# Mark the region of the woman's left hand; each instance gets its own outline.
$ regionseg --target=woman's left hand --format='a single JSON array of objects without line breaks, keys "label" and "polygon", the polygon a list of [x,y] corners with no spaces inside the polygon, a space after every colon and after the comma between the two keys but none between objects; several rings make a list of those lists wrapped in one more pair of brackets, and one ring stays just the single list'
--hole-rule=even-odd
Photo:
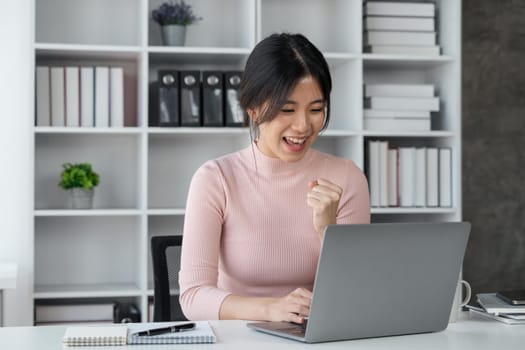
[{"label": "woman's left hand", "polygon": [[308,187],[309,185],[310,190],[307,195],[307,205],[313,209],[313,224],[315,229],[321,238],[325,228],[327,225],[336,223],[336,219],[337,211],[342,193],[341,187],[325,179],[317,179],[319,180],[309,182]]}]

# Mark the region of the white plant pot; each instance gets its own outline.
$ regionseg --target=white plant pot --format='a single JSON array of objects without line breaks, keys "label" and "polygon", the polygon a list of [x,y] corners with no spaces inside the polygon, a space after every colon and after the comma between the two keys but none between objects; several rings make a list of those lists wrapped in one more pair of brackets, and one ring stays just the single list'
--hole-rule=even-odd
[{"label": "white plant pot", "polygon": [[74,188],[70,190],[71,206],[72,209],[92,209],[93,205],[94,189],[91,189],[86,191],[81,188]]},{"label": "white plant pot", "polygon": [[162,41],[165,46],[184,46],[186,37],[186,26],[182,25],[162,25],[161,28]]}]

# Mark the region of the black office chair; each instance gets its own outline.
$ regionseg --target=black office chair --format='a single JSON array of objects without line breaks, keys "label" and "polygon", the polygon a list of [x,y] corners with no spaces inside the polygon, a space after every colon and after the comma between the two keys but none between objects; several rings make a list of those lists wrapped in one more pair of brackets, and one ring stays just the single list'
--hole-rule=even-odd
[{"label": "black office chair", "polygon": [[182,236],[155,236],[151,238],[151,249],[153,266],[154,284],[154,322],[175,321],[182,321],[187,320],[181,309],[179,301],[179,294],[178,273],[180,269],[180,256],[182,241]]}]

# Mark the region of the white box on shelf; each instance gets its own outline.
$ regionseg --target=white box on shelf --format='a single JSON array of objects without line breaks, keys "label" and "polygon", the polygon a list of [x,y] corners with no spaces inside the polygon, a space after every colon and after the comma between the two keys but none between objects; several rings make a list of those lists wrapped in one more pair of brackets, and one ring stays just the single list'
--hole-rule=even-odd
[{"label": "white box on shelf", "polygon": [[48,66],[37,66],[36,69],[35,83],[36,85],[36,126],[51,126],[50,95],[50,71]]},{"label": "white box on shelf", "polygon": [[61,304],[39,305],[35,305],[35,322],[38,323],[61,322],[74,322],[97,321],[113,321],[113,317],[114,303],[88,303],[86,304]]}]

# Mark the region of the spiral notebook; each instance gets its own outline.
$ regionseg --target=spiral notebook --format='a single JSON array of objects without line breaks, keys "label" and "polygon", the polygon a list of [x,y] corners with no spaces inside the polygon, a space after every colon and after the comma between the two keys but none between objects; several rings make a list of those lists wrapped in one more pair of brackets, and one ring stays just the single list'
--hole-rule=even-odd
[{"label": "spiral notebook", "polygon": [[137,323],[133,324],[128,324],[128,344],[186,344],[209,343],[215,343],[216,339],[215,335],[208,321],[197,321],[193,330],[188,331],[147,336],[137,336],[135,333],[151,329],[171,326],[177,324],[176,322]]},{"label": "spiral notebook", "polygon": [[103,326],[75,326],[67,328],[63,338],[63,343],[68,346],[101,346],[122,345],[126,345],[127,341],[128,327],[125,325],[107,325]]},{"label": "spiral notebook", "polygon": [[195,328],[190,331],[163,334],[148,336],[137,336],[136,333],[146,330],[176,325],[177,322],[136,323],[131,323],[123,325],[89,326],[73,326],[67,328],[63,338],[63,343],[68,346],[104,346],[134,344],[186,344],[209,343],[215,343],[216,339],[215,335],[211,327],[207,321],[198,321]]}]

